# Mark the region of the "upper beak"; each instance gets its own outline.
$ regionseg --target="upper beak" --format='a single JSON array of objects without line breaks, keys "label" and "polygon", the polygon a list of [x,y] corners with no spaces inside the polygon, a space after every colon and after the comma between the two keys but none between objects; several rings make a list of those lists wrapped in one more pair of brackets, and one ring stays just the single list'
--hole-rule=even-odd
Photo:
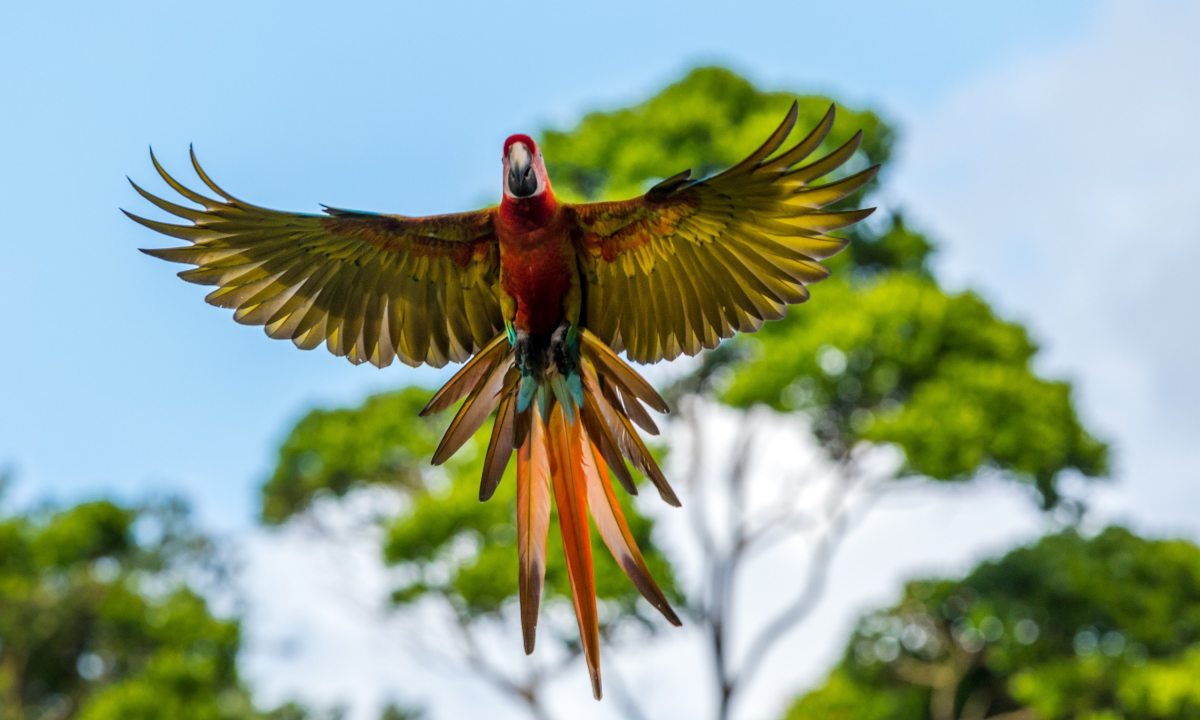
[{"label": "upper beak", "polygon": [[532,166],[532,157],[524,145],[514,144],[509,153],[509,170],[507,180],[509,192],[516,197],[527,197],[534,194],[538,188],[537,176]]}]

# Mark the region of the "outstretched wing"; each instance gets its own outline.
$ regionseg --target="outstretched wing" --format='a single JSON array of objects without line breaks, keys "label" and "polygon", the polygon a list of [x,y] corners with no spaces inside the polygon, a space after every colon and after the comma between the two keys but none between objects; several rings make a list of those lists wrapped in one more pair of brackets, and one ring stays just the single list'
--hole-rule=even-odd
[{"label": "outstretched wing", "polygon": [[291,339],[299,348],[310,349],[322,343],[332,352],[357,364],[368,361],[383,368],[397,358],[410,365],[425,363],[438,367],[467,359],[503,330],[503,322],[497,295],[498,247],[490,210],[426,217],[409,217],[327,209],[325,215],[289,213],[259,207],[234,198],[211,181],[191,154],[196,174],[219,199],[209,198],[184,186],[168,174],[151,154],[155,169],[174,190],[203,209],[182,206],[156,196],[133,184],[136,191],[160,209],[191,222],[190,226],[164,223],[126,213],[132,220],[161,233],[190,242],[190,246],[142,250],[157,258],[197,266],[178,274],[190,282],[219,286],[205,298],[210,304],[233,309],[236,322],[263,326],[270,337]]},{"label": "outstretched wing", "polygon": [[835,120],[832,106],[817,127],[793,147],[772,157],[785,141],[796,122],[798,108],[795,103],[782,123],[760,148],[738,164],[709,179],[692,181],[689,170],[662,181],[642,197],[624,201],[573,205],[585,278],[585,326],[616,351],[624,350],[632,361],[649,362],[695,354],[738,332],[756,331],[765,320],[783,317],[787,305],[808,299],[807,284],[826,278],[829,271],[817,262],[840,251],[847,241],[827,234],[866,218],[874,209],[828,212],[820,209],[850,195],[874,177],[877,166],[824,185],[809,184],[839,167],[854,155],[861,141],[861,133],[826,156],[799,167],[823,142]]}]

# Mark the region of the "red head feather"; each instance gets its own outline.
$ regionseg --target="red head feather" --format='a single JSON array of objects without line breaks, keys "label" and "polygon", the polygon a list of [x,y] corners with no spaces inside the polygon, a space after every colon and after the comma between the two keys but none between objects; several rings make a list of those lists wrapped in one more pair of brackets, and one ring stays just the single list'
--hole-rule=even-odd
[{"label": "red head feather", "polygon": [[517,142],[525,144],[532,154],[536,156],[538,151],[537,146],[530,136],[523,134],[515,134],[508,137],[505,142],[503,148],[503,155],[507,157],[510,146]]},{"label": "red head feather", "polygon": [[[501,217],[511,225],[527,228],[532,228],[540,226],[553,216],[557,206],[543,160],[535,142],[526,134],[513,134],[505,140],[503,154],[504,191],[501,204]],[[508,183],[508,176],[510,168],[510,150],[515,143],[523,144],[530,157],[521,159],[529,162],[538,179],[538,189],[533,195],[513,196]]]}]

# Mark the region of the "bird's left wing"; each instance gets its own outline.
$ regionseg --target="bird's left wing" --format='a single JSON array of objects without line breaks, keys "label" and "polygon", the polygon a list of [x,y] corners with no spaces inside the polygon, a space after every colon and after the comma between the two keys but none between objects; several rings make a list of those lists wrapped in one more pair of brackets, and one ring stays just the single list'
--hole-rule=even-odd
[{"label": "bird's left wing", "polygon": [[588,329],[616,351],[624,350],[632,361],[654,362],[711,348],[738,331],[756,331],[765,320],[782,317],[788,304],[803,302],[809,295],[804,285],[826,278],[828,271],[816,261],[840,251],[847,241],[827,234],[866,218],[873,210],[828,211],[821,208],[855,193],[875,175],[877,166],[822,185],[811,184],[844,164],[857,150],[862,133],[824,157],[801,165],[824,141],[834,121],[833,107],[815,129],[792,147],[775,155],[795,126],[798,108],[794,104],[783,122],[761,147],[740,163],[711,178],[695,181],[686,171],[662,181],[642,197],[624,201],[572,205],[584,279],[583,322]]},{"label": "bird's left wing", "polygon": [[154,257],[197,266],[178,274],[187,281],[219,287],[205,298],[212,305],[233,309],[236,322],[263,326],[270,337],[290,339],[304,350],[324,343],[330,351],[355,363],[370,362],[382,368],[397,358],[410,365],[425,363],[438,367],[467,359],[504,330],[496,288],[499,269],[498,250],[491,210],[425,217],[409,217],[329,209],[322,215],[283,212],[255,206],[229,195],[209,179],[192,154],[194,170],[217,198],[211,198],[187,188],[169,175],[152,155],[154,166],[170,187],[200,208],[186,207],[160,198],[133,184],[135,190],[154,205],[191,223],[187,225],[160,222],[125,213],[137,222],[163,234],[190,242],[189,246],[143,250]]}]

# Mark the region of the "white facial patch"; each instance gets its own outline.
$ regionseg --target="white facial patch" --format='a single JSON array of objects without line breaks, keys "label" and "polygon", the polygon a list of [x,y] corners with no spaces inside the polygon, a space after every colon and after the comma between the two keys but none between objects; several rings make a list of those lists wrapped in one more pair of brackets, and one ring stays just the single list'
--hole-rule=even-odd
[{"label": "white facial patch", "polygon": [[527,165],[531,160],[531,156],[529,150],[525,144],[520,142],[515,142],[510,146],[509,153],[509,158],[510,162],[519,165]]},{"label": "white facial patch", "polygon": [[524,177],[528,177],[527,173],[534,175],[534,184],[532,192],[521,197],[534,197],[544,194],[546,190],[546,183],[543,179],[544,170],[541,166],[539,157],[535,159],[528,145],[519,141],[510,144],[504,161],[505,177],[503,184],[503,192],[506,197],[518,198],[512,192],[509,183],[510,177],[509,173],[515,170]]}]

